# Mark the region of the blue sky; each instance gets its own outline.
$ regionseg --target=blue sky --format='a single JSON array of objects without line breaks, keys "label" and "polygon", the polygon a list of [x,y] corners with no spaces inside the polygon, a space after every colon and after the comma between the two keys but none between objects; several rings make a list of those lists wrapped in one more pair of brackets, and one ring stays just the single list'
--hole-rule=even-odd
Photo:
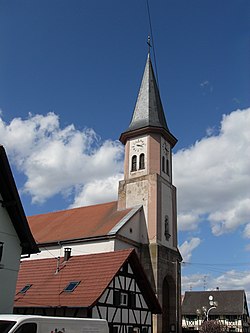
[{"label": "blue sky", "polygon": [[[118,179],[122,177],[123,149],[117,140],[129,124],[135,103],[147,55],[147,39],[149,28],[146,0],[111,1],[55,0],[0,0],[0,106],[1,112],[0,139],[7,151],[27,216],[35,214],[116,199]],[[174,182],[178,190],[179,230],[179,243],[184,258],[183,271],[183,291],[208,288],[235,289],[243,288],[250,294],[249,240],[250,236],[250,166],[248,161],[250,142],[250,60],[250,2],[246,0],[153,0],[149,0],[160,92],[170,130],[179,140],[174,152]]]}]

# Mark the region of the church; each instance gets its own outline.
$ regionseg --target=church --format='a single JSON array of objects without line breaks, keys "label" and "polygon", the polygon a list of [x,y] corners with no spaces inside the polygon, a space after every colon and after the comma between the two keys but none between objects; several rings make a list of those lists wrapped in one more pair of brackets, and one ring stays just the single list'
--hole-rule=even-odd
[{"label": "church", "polygon": [[118,197],[117,201],[54,212],[28,217],[29,226],[40,250],[39,254],[33,254],[27,259],[22,261],[17,286],[14,312],[19,313],[38,313],[50,315],[90,316],[108,319],[111,333],[140,332],[147,333],[180,332],[181,328],[181,279],[180,264],[182,259],[177,246],[177,222],[176,189],[172,182],[172,149],[178,141],[168,128],[150,56],[148,55],[143,76],[132,119],[128,127],[120,136],[120,141],[125,147],[124,170],[124,179],[119,182]]}]

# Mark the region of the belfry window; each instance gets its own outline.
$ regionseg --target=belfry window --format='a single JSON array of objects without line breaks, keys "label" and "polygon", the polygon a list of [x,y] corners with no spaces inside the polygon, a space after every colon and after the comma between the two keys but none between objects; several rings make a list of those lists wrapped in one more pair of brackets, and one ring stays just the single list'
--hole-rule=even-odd
[{"label": "belfry window", "polygon": [[145,169],[145,156],[142,152],[142,154],[140,154],[139,161],[139,169]]},{"label": "belfry window", "polygon": [[167,158],[166,165],[166,172],[168,176],[169,174],[169,161]]},{"label": "belfry window", "polygon": [[162,156],[162,171],[165,172],[165,158],[166,157]]},{"label": "belfry window", "polygon": [[131,171],[136,171],[137,169],[137,157],[138,156],[134,155],[133,154],[132,159]]}]

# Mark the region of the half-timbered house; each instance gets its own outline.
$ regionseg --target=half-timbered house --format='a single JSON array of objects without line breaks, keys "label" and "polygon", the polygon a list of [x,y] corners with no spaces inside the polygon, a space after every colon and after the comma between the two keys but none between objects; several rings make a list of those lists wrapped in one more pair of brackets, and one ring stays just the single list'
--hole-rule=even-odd
[{"label": "half-timbered house", "polygon": [[150,284],[133,249],[119,251],[77,256],[70,256],[69,250],[65,252],[64,258],[42,259],[22,262],[17,285],[15,303],[15,313],[22,314],[36,314],[57,316],[86,317],[107,319],[111,332],[124,333],[137,332],[152,333],[152,315],[161,312],[161,308]]},{"label": "half-timbered house", "polygon": [[183,331],[199,331],[203,321],[206,320],[217,320],[225,327],[228,332],[250,332],[250,325],[248,307],[244,290],[216,290],[214,291],[190,291],[185,293],[182,305],[182,325]]}]

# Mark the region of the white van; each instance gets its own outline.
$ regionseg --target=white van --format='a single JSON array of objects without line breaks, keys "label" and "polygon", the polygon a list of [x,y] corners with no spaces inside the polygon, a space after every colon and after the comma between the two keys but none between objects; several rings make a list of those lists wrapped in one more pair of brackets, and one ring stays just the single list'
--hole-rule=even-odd
[{"label": "white van", "polygon": [[75,318],[63,317],[49,317],[45,316],[25,315],[0,315],[0,333],[108,333],[109,330],[107,321],[102,319]]}]

